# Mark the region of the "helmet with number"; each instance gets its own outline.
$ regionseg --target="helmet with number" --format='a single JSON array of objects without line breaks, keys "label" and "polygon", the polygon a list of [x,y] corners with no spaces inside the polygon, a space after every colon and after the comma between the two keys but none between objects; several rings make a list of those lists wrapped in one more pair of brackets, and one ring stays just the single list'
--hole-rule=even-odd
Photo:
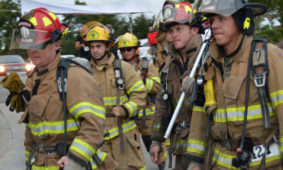
[{"label": "helmet with number", "polygon": [[61,36],[68,30],[66,26],[62,25],[57,16],[53,13],[44,8],[35,8],[37,9],[33,9],[28,13],[21,17],[21,18],[18,23],[18,25],[19,29],[15,29],[13,33],[13,38],[11,46],[11,48],[30,49],[40,49],[38,50],[44,49],[47,44],[50,43],[60,40]]},{"label": "helmet with number", "polygon": [[100,41],[105,42],[108,44],[108,49],[106,50],[108,50],[115,46],[115,44],[110,40],[110,36],[109,31],[104,25],[100,24],[98,25],[96,25],[87,32],[85,40],[88,45],[92,42],[96,41]]},{"label": "helmet with number", "polygon": [[226,16],[230,16],[240,10],[244,8],[247,9],[251,9],[253,16],[257,16],[262,14],[266,12],[267,9],[265,5],[257,3],[249,3],[248,0],[202,0],[201,7],[200,5],[199,11],[200,13],[209,14],[218,14]]},{"label": "helmet with number", "polygon": [[140,46],[139,45],[137,37],[133,34],[126,32],[128,33],[126,33],[123,35],[119,37],[118,46],[118,48],[136,47]]}]

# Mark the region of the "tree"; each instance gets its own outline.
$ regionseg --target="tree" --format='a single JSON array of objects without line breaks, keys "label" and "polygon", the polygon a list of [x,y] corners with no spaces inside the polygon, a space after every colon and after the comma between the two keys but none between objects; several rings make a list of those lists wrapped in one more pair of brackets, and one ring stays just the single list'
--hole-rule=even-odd
[{"label": "tree", "polygon": [[149,27],[153,25],[154,17],[150,19],[146,18],[144,14],[142,14],[138,17],[137,17],[134,19],[133,32],[138,38],[139,39],[148,37],[147,36],[148,31],[148,27]]},{"label": "tree", "polygon": [[9,49],[11,42],[13,31],[13,29],[17,28],[17,22],[19,18],[21,15],[20,13],[19,0],[15,1],[7,0],[1,0],[0,3],[0,38],[1,36],[0,43],[0,54],[4,54],[13,53]]}]

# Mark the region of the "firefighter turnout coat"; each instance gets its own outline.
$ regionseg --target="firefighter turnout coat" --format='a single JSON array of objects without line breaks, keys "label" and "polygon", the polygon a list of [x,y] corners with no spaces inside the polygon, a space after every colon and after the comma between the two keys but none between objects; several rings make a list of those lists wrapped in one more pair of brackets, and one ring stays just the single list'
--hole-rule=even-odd
[{"label": "firefighter turnout coat", "polygon": [[[181,92],[182,81],[185,77],[189,75],[199,51],[202,41],[201,36],[197,34],[198,35],[193,36],[189,43],[188,43],[186,47],[187,51],[187,60],[183,62],[179,54],[175,51],[173,46],[171,45],[169,51],[171,55],[170,61],[167,63],[163,69],[168,69],[167,82],[167,92],[169,96],[167,100],[163,100],[161,94],[158,95],[156,99],[156,110],[153,123],[152,130],[152,134],[151,138],[156,141],[163,142],[163,137],[171,117],[173,113],[178,101],[182,91]],[[170,142],[174,154],[183,154],[186,150],[187,143],[187,139],[190,129],[190,123],[191,119],[192,107],[188,100],[188,96],[186,95],[175,123],[175,127],[171,133],[171,137],[174,140]]]},{"label": "firefighter turnout coat", "polygon": [[[246,87],[248,63],[251,47],[252,37],[246,36],[243,42],[242,47],[237,54],[229,59],[226,68],[224,66],[224,58],[220,55],[216,43],[213,41],[210,47],[210,53],[211,57],[207,60],[207,70],[204,75],[206,80],[212,79],[217,107],[215,111],[211,114],[210,138],[213,142],[210,148],[206,148],[207,143],[205,137],[208,114],[203,107],[195,106],[192,117],[191,130],[188,141],[187,156],[198,162],[203,162],[206,150],[211,150],[210,158],[215,169],[236,169],[232,164],[232,159],[236,157],[236,149],[239,145],[242,136],[242,132],[245,108]],[[262,156],[265,152],[261,145],[266,145],[265,149],[268,148],[266,153],[265,166],[266,169],[282,169],[283,137],[283,116],[282,112],[283,106],[283,82],[282,78],[283,50],[273,45],[268,43],[267,47],[268,65],[269,72],[267,76],[267,104],[269,112],[271,127],[266,130],[263,125],[263,119],[259,97],[251,70],[248,104],[246,138],[251,139],[253,146],[253,154],[252,159],[249,165],[249,169],[258,169],[261,163]],[[239,44],[242,37],[240,37],[237,44]]]},{"label": "firefighter turnout coat", "polygon": [[142,69],[142,59],[139,58],[138,61],[135,66],[135,71],[140,75],[144,82],[147,93],[147,102],[145,108],[139,110],[138,116],[141,121],[143,115],[145,114],[146,117],[145,128],[141,127],[143,126],[139,126],[139,129],[142,135],[151,135],[151,131],[153,119],[153,116],[155,112],[155,97],[160,87],[160,80],[159,75],[155,67],[152,63],[148,62],[148,70],[146,74],[146,76],[144,79],[144,73]]},{"label": "firefighter turnout coat", "polygon": [[[26,110],[19,122],[23,122],[26,123],[25,137],[24,145],[25,145],[26,160],[27,162],[33,149],[36,151],[33,155],[34,159],[32,169],[59,169],[58,163],[57,163],[61,156],[56,153],[55,147],[59,142],[64,143],[64,120],[63,103],[59,95],[56,78],[57,66],[62,56],[58,55],[49,68],[40,72],[35,71],[30,75],[26,81],[26,88],[31,95],[31,99],[27,104]],[[75,65],[71,65],[68,72],[66,100],[67,116],[67,143],[69,146],[68,156],[74,159],[75,161],[87,163],[90,161],[93,169],[97,168],[97,164],[93,159],[93,155],[96,155],[102,163],[107,155],[99,149],[102,145],[104,132],[103,131],[106,117],[105,114],[105,109],[98,85],[96,84],[91,75],[83,69]]]},{"label": "firefighter turnout coat", "polygon": [[107,114],[105,131],[104,138],[104,144],[102,148],[103,151],[112,155],[113,158],[119,165],[118,169],[128,169],[132,168],[137,169],[141,169],[145,167],[145,163],[140,141],[140,133],[138,132],[136,124],[134,119],[137,119],[138,111],[145,106],[146,100],[146,91],[143,83],[141,79],[138,75],[134,70],[131,65],[121,60],[121,67],[125,84],[125,88],[121,90],[120,101],[120,107],[119,109],[121,114],[122,128],[125,151],[124,153],[121,153],[120,142],[120,138],[118,125],[117,120],[119,118],[112,116],[112,109],[116,106],[117,96],[117,88],[115,83],[116,81],[113,64],[115,60],[115,56],[111,54],[108,59],[107,63],[99,66],[95,64],[93,57],[90,61],[94,75],[94,79],[99,83],[104,102],[106,109]]}]

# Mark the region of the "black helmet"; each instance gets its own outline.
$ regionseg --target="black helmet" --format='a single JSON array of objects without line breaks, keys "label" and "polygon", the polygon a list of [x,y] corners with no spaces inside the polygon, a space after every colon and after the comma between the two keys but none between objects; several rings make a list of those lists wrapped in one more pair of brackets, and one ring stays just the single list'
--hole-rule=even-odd
[{"label": "black helmet", "polygon": [[261,15],[266,12],[267,8],[265,5],[258,3],[249,3],[248,0],[202,0],[201,7],[200,5],[199,11],[200,13],[209,14],[218,14],[226,16],[230,16],[237,12],[238,11],[244,8],[249,9],[251,9],[253,16],[257,16]]}]

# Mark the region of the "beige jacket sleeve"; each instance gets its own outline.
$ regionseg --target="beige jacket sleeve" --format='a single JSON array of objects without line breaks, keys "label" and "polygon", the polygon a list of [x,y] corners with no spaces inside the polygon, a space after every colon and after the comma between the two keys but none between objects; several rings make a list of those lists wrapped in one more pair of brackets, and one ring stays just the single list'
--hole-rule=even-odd
[{"label": "beige jacket sleeve", "polygon": [[68,110],[72,114],[73,118],[80,122],[80,128],[70,147],[68,155],[74,156],[78,159],[83,161],[88,162],[101,146],[103,142],[104,138],[104,125],[106,117],[105,116],[105,109],[98,85],[94,80],[94,79],[91,75],[81,68],[77,67],[70,67],[68,72],[67,93],[66,99]]}]

